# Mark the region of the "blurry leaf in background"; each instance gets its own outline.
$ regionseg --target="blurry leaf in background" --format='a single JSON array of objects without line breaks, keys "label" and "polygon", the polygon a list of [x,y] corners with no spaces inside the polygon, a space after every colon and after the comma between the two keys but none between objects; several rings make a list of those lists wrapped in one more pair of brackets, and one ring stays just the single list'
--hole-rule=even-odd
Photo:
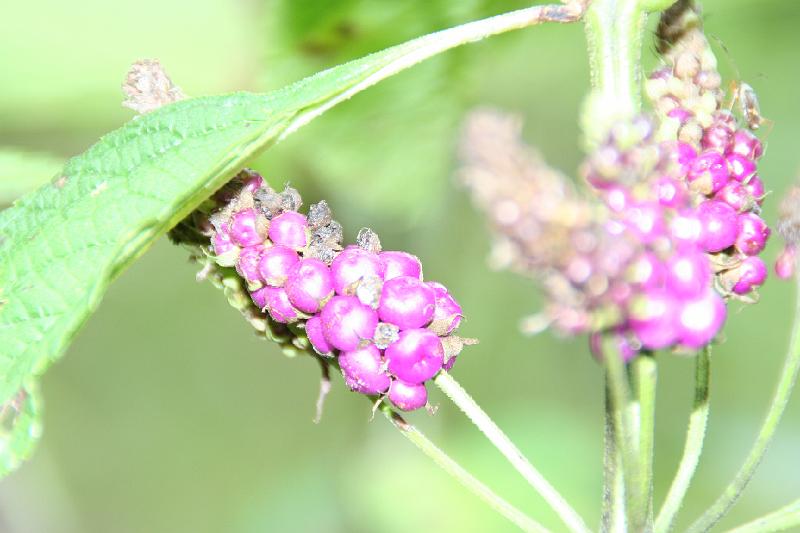
[{"label": "blurry leaf in background", "polygon": [[10,204],[16,199],[51,180],[63,166],[63,159],[44,153],[24,151],[0,146],[0,208]]}]

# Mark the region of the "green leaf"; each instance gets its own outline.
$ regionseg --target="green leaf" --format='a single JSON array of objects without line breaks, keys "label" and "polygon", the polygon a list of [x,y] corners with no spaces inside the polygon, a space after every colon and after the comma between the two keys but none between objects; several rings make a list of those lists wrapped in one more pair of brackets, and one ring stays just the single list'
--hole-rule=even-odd
[{"label": "green leaf", "polygon": [[31,454],[41,434],[41,403],[38,392],[38,387],[31,381],[0,407],[0,477],[4,476],[13,470]]},{"label": "green leaf", "polygon": [[14,200],[46,183],[60,170],[64,161],[48,154],[22,151],[10,148],[0,148],[0,207],[11,204]]},{"label": "green leaf", "polygon": [[328,70],[268,94],[241,93],[184,100],[138,117],[106,136],[82,155],[73,158],[52,182],[20,200],[15,206],[0,212],[0,404],[15,395],[31,375],[38,375],[61,353],[96,306],[110,282],[157,239],[235,174],[253,155],[280,140],[350,96],[429,57],[465,43],[548,19],[559,21],[574,20],[576,14],[563,7],[539,6],[467,24],[423,37]]}]

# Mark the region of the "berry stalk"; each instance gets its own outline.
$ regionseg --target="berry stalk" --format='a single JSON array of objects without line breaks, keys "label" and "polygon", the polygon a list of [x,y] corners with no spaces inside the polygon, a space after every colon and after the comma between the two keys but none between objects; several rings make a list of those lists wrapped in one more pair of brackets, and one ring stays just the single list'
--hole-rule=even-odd
[{"label": "berry stalk", "polygon": [[639,466],[641,473],[641,483],[640,490],[643,498],[647,503],[646,516],[647,530],[653,531],[653,461],[657,371],[657,365],[654,357],[650,354],[643,354],[632,362],[636,396],[639,406]]},{"label": "berry stalk", "polygon": [[726,533],[765,533],[781,531],[788,531],[794,527],[800,526],[800,498],[774,512],[730,530]]},{"label": "berry stalk", "polygon": [[[796,296],[796,306],[790,345],[777,387],[758,435],[753,446],[739,471],[720,496],[688,529],[686,533],[699,533],[708,531],[724,516],[737,501],[748,484],[760,463],[783,415],[800,370],[800,297]],[[798,292],[800,292],[800,283],[798,283]]]},{"label": "berry stalk", "polygon": [[590,531],[581,517],[558,492],[529,461],[516,446],[448,372],[440,372],[433,381],[470,419],[487,438],[506,458],[512,465],[544,499],[558,515],[571,532],[587,533]]},{"label": "berry stalk", "polygon": [[709,401],[710,359],[711,349],[709,345],[697,355],[696,359],[695,382],[695,395],[692,410],[689,421],[683,454],[675,476],[655,523],[655,533],[667,533],[672,529],[676,516],[682,505],[700,459],[702,453],[709,412]]}]

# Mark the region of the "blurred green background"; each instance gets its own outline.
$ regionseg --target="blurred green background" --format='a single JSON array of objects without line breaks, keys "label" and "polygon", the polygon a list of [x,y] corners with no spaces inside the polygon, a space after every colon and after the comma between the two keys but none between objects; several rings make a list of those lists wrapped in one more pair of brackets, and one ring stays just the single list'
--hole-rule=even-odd
[{"label": "blurred green background", "polygon": [[[45,435],[33,459],[0,484],[0,529],[3,533],[142,532],[302,532],[511,531],[511,526],[434,466],[380,418],[370,421],[369,404],[336,381],[321,424],[312,424],[319,372],[312,360],[290,360],[258,338],[210,285],[196,283],[186,252],[163,240],[119,279],[69,351],[44,377]],[[483,103],[523,114],[527,140],[541,149],[551,163],[571,173],[579,162],[577,115],[589,81],[581,26],[536,27],[452,51],[385,82],[337,108],[264,155],[254,164],[276,187],[289,180],[309,202],[326,197],[351,238],[365,224],[379,232],[386,248],[411,250],[424,260],[426,277],[447,283],[469,316],[461,331],[482,341],[462,354],[453,373],[592,525],[599,520],[602,430],[601,371],[587,353],[585,339],[563,340],[547,334],[525,339],[517,330],[519,318],[537,310],[541,301],[533,283],[509,273],[488,271],[485,260],[491,241],[482,221],[453,181],[455,134],[466,109]],[[133,116],[121,105],[120,85],[129,64],[140,58],[159,58],[176,83],[191,95],[277,88],[304,75],[427,32],[526,5],[519,1],[240,0],[43,2],[7,3],[0,40],[0,146],[44,152],[66,159]],[[684,526],[718,495],[750,447],[782,362],[793,306],[792,286],[771,279],[756,307],[733,305],[723,343],[714,351],[711,418],[705,455],[679,524]],[[767,220],[774,221],[777,201],[798,172],[800,127],[799,3],[785,0],[707,0],[706,31],[716,39],[721,67],[731,77],[741,76],[757,89],[764,115],[775,122],[763,129],[768,149],[759,171],[773,194],[764,205]],[[416,413],[410,417],[457,460],[556,532],[564,530],[556,517],[438,391],[430,390],[438,414]],[[725,525],[732,526],[800,496],[800,399],[795,396],[763,466]],[[680,455],[691,396],[692,360],[661,356],[657,426],[656,500],[662,500]],[[780,246],[774,238],[766,254],[772,260]]]}]

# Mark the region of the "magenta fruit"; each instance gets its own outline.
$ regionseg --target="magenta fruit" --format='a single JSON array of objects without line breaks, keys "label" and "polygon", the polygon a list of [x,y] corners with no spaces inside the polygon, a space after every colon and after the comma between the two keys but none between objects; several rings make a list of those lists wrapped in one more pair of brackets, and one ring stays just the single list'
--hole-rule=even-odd
[{"label": "magenta fruit", "polygon": [[651,289],[638,294],[634,297],[629,308],[629,323],[631,331],[635,334],[645,349],[661,349],[671,346],[677,339],[678,333],[675,326],[677,308],[678,302],[669,292],[663,289]]},{"label": "magenta fruit", "polygon": [[412,411],[424,407],[427,403],[427,390],[424,384],[415,384],[407,383],[401,380],[393,380],[389,388],[388,398],[396,407],[404,411]]},{"label": "magenta fruit", "polygon": [[706,252],[719,252],[732,245],[736,240],[738,231],[737,222],[737,213],[732,207],[725,203],[717,200],[708,200],[698,205],[697,214],[702,226],[702,231],[699,243]]},{"label": "magenta fruit", "polygon": [[770,230],[766,223],[759,216],[752,213],[744,213],[738,217],[738,234],[735,241],[736,248],[742,253],[746,255],[755,255],[762,251],[770,234]]},{"label": "magenta fruit", "polygon": [[299,257],[295,251],[287,247],[280,245],[275,245],[265,249],[261,256],[258,265],[258,270],[261,277],[268,285],[276,287],[283,286],[291,268],[299,261]]},{"label": "magenta fruit", "polygon": [[313,316],[306,321],[305,328],[307,337],[314,350],[319,354],[325,356],[331,355],[333,348],[325,338],[323,331],[322,321],[319,316]]},{"label": "magenta fruit", "polygon": [[726,157],[731,178],[740,182],[746,182],[755,173],[756,165],[752,159],[737,153],[731,153]]},{"label": "magenta fruit", "polygon": [[408,276],[422,280],[422,265],[417,257],[406,252],[398,251],[384,251],[379,254],[379,259],[383,266],[384,272],[383,276],[385,281],[402,276]]},{"label": "magenta fruit", "polygon": [[381,321],[394,324],[402,330],[423,327],[431,321],[434,313],[436,300],[434,290],[415,277],[401,276],[386,281],[383,285],[378,310],[378,314]]},{"label": "magenta fruit", "polygon": [[264,250],[261,245],[245,247],[240,252],[236,262],[236,271],[247,281],[253,283],[258,283],[262,281],[258,266]]},{"label": "magenta fruit", "polygon": [[369,307],[364,305],[354,296],[334,296],[323,308],[320,315],[326,340],[335,348],[342,351],[355,350],[364,343],[373,338],[378,321],[377,313]]},{"label": "magenta fruit", "polygon": [[426,329],[410,329],[401,332],[398,340],[387,347],[384,354],[389,372],[398,378],[413,384],[419,384],[436,375],[443,366],[444,351],[441,341],[436,334]]},{"label": "magenta fruit", "polygon": [[756,256],[751,256],[745,258],[739,266],[730,271],[730,275],[737,280],[731,290],[735,293],[741,295],[747,294],[754,288],[763,284],[767,276],[767,268],[763,260]]},{"label": "magenta fruit", "polygon": [[713,150],[704,152],[697,157],[692,163],[687,175],[687,179],[692,189],[706,195],[715,193],[727,184],[729,180],[729,173],[727,163],[724,157],[718,152]]},{"label": "magenta fruit", "polygon": [[271,220],[268,233],[270,239],[274,244],[285,246],[294,250],[300,250],[306,247],[309,242],[309,232],[307,220],[305,216],[294,211],[285,211]]},{"label": "magenta fruit", "polygon": [[712,273],[710,265],[705,254],[693,251],[676,252],[667,263],[666,287],[674,294],[683,297],[695,296],[704,292],[711,285]]},{"label": "magenta fruit", "polygon": [[343,352],[339,355],[338,360],[345,382],[351,390],[364,394],[379,394],[385,392],[390,386],[391,381],[389,377],[383,370],[380,350],[371,343],[361,348]]},{"label": "magenta fruit", "polygon": [[715,337],[722,327],[725,321],[727,312],[724,300],[710,287],[705,293],[698,298],[681,303],[677,323],[680,344],[686,348],[699,349],[706,345]]},{"label": "magenta fruit", "polygon": [[258,215],[255,209],[249,208],[236,213],[232,216],[230,224],[230,233],[232,241],[239,245],[244,247],[262,244],[264,239],[259,233],[257,226],[258,224]]},{"label": "magenta fruit", "polygon": [[[428,282],[425,284],[434,291],[435,299],[435,308],[432,320],[431,328],[436,329],[434,326],[441,324],[443,328],[442,334],[448,335],[458,328],[463,317],[462,308],[452,296],[444,285],[436,282]],[[449,360],[448,363],[452,364]]]},{"label": "magenta fruit", "polygon": [[356,247],[348,247],[340,253],[331,263],[331,270],[334,288],[337,294],[344,295],[354,294],[355,284],[363,278],[373,276],[382,278],[384,273],[384,267],[380,260],[379,256]]},{"label": "magenta fruit", "polygon": [[333,285],[330,270],[324,262],[315,258],[304,258],[292,267],[287,278],[284,286],[289,299],[294,306],[301,311],[308,314],[317,313],[326,300],[334,294]]},{"label": "magenta fruit", "polygon": [[266,304],[266,309],[270,315],[276,322],[283,323],[290,323],[296,321],[299,317],[298,313],[289,300],[284,288],[268,287],[261,288],[264,292]]}]

